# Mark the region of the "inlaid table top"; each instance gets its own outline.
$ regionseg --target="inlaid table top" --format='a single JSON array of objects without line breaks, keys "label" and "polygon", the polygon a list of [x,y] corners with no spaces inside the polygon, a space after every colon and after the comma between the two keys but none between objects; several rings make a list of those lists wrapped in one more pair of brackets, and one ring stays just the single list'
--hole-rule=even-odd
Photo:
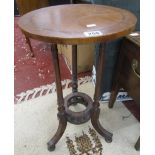
[{"label": "inlaid table top", "polygon": [[130,12],[126,10],[109,6],[90,4],[69,4],[65,5],[60,5],[43,8],[30,12],[22,16],[19,21],[18,24],[22,31],[31,38],[39,40],[53,43],[66,44],[78,44],[87,43],[100,42],[112,40],[126,35],[133,31],[137,20],[135,16]]}]

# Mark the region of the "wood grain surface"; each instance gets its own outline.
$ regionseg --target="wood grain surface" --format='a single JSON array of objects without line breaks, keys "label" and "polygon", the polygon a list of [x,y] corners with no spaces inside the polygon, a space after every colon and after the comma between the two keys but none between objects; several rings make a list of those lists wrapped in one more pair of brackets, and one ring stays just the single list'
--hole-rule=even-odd
[{"label": "wood grain surface", "polygon": [[[18,24],[24,33],[31,38],[43,41],[59,44],[78,44],[87,43],[100,42],[112,40],[126,35],[133,31],[137,20],[135,16],[130,12],[126,10],[109,6],[90,4],[68,4],[66,5],[60,5],[43,8],[30,12],[22,16],[19,21]],[[89,36],[85,35],[88,34],[93,33]]]}]

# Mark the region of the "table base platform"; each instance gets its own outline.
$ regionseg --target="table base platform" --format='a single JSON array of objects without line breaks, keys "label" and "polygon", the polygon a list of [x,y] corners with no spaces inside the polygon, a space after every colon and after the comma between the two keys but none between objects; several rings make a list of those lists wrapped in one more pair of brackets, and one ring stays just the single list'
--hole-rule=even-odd
[{"label": "table base platform", "polygon": [[[79,124],[85,123],[91,119],[91,122],[93,126],[98,133],[105,138],[105,141],[109,143],[112,142],[112,133],[109,132],[102,127],[99,121],[100,108],[93,108],[93,102],[91,98],[87,95],[83,93],[74,93],[76,94],[71,94],[67,96],[64,100],[65,100],[65,111],[62,113],[59,112],[57,116],[58,116],[59,121],[59,125],[56,133],[52,139],[47,143],[49,152],[50,151],[54,151],[55,150],[55,146],[56,144],[62,136],[67,126],[67,122],[78,125]],[[83,104],[86,108],[86,109],[80,112],[75,112],[70,110],[69,108],[71,105],[75,105],[76,104]],[[85,98],[82,97],[85,96]]]}]

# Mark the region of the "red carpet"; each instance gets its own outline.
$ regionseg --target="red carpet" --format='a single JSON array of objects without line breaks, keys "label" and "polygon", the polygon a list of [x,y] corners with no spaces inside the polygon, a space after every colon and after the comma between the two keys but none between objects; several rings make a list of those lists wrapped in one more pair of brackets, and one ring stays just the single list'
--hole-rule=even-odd
[{"label": "red carpet", "polygon": [[[14,53],[15,51],[14,58],[14,62],[15,84],[14,82],[15,88],[15,95],[21,92],[37,87],[41,85],[48,84],[52,83],[54,80],[53,68],[52,63],[50,47],[50,44],[44,42],[40,42],[35,40],[31,40],[32,45],[35,55],[35,57],[33,58],[29,56],[29,48],[25,41],[25,37],[24,36],[18,27],[17,22],[20,17],[15,17],[15,24],[14,28],[15,34],[14,43]],[[70,78],[70,73],[66,65],[65,64],[64,60],[60,55],[60,62],[61,70],[64,72],[61,72],[62,78],[63,79]]]},{"label": "red carpet", "polygon": [[[52,62],[51,52],[50,45],[49,43],[42,42],[34,40],[31,39],[31,44],[35,55],[36,56],[32,58],[30,55],[29,46],[26,44],[25,37],[22,33],[17,24],[18,20],[21,17],[15,17],[14,28],[15,33],[14,36],[14,79],[14,94],[15,96],[20,93],[40,86],[53,83],[55,78],[54,76],[54,72]],[[71,77],[69,70],[67,67],[63,57],[60,54],[59,56],[61,71],[61,76],[62,80],[66,79],[70,79]],[[81,77],[92,74],[89,72],[87,73],[82,73],[78,76]]]}]

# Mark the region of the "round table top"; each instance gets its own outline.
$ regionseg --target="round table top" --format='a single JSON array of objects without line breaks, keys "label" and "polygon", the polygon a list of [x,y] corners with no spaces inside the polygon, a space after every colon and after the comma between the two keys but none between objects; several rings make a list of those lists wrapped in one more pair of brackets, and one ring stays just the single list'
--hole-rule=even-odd
[{"label": "round table top", "polygon": [[21,17],[18,23],[19,26],[24,33],[31,38],[43,41],[60,44],[76,44],[89,43],[102,42],[106,41],[113,40],[126,35],[133,31],[137,20],[135,16],[130,12],[126,10],[109,6],[102,5],[88,4],[69,4],[63,5],[52,6],[44,8],[29,12]]}]

